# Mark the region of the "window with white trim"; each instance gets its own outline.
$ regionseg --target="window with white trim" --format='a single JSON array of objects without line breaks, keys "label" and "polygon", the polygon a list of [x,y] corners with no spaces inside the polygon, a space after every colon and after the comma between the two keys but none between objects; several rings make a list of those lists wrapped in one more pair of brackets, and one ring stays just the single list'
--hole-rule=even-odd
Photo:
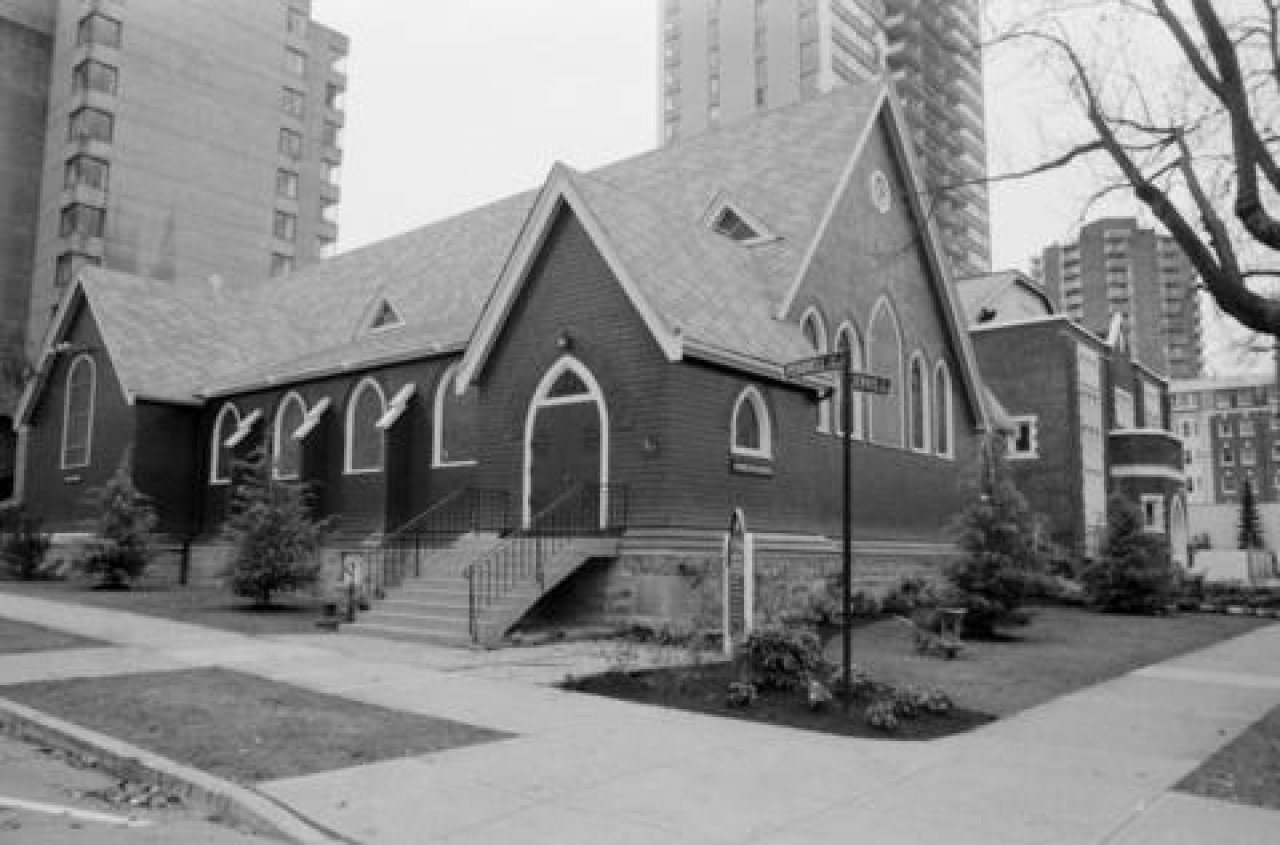
[{"label": "window with white trim", "polygon": [[1236,482],[1233,474],[1229,472],[1223,474],[1221,481],[1223,493],[1232,494],[1236,492]]},{"label": "window with white trim", "polygon": [[1136,426],[1134,397],[1130,392],[1117,387],[1113,392],[1114,398],[1114,427],[1118,429],[1131,429]]},{"label": "window with white trim", "polygon": [[273,474],[276,479],[298,479],[301,473],[302,453],[302,443],[293,435],[306,419],[307,413],[305,404],[299,394],[290,392],[277,408],[273,437]]},{"label": "window with white trim", "polygon": [[903,355],[901,330],[896,315],[888,299],[881,299],[876,307],[868,329],[868,367],[871,372],[891,380],[888,394],[875,394],[870,397],[870,440],[877,444],[896,447],[904,447],[903,418],[904,414]]},{"label": "window with white trim", "polygon": [[939,361],[935,369],[933,397],[933,443],[936,454],[950,458],[953,453],[953,401],[949,369],[944,361]]},{"label": "window with white trim", "polygon": [[458,365],[454,364],[447,369],[438,383],[434,400],[432,420],[433,467],[474,466],[475,427],[478,421],[476,396],[474,391],[469,391],[463,396],[458,396],[455,387]]},{"label": "window with white trim", "polygon": [[240,413],[233,403],[225,403],[218,412],[212,429],[210,447],[210,483],[215,484],[230,483],[233,459],[233,449],[225,444],[240,426]]},{"label": "window with white trim", "polygon": [[908,424],[910,449],[917,451],[929,451],[929,410],[928,381],[923,357],[917,353],[912,356],[909,368],[908,385]]},{"label": "window with white trim", "polygon": [[[802,331],[806,340],[814,352],[821,354],[828,352],[828,338],[825,321],[820,311],[816,307],[811,307],[806,311],[801,320]],[[818,431],[828,434],[832,429],[832,400],[828,398],[820,401],[818,411]]]},{"label": "window with white trim", "polygon": [[1141,505],[1143,516],[1143,527],[1145,533],[1165,533],[1164,516],[1164,498],[1159,495],[1142,495],[1141,500]]},{"label": "window with white trim", "polygon": [[87,466],[90,462],[92,431],[96,385],[96,364],[89,354],[81,354],[73,360],[67,371],[64,405],[61,468],[69,469]]},{"label": "window with white trim", "polygon": [[1223,417],[1218,420],[1218,433],[1220,437],[1227,437],[1232,436],[1232,426],[1229,418]]},{"label": "window with white trim", "polygon": [[772,460],[772,434],[770,417],[763,396],[757,388],[751,386],[742,390],[733,407],[731,426],[731,453],[738,456]]},{"label": "window with white trim", "polygon": [[1009,437],[1007,443],[1007,454],[1010,459],[1031,459],[1039,457],[1038,444],[1038,418],[1034,415],[1024,415],[1010,418],[1014,425],[1014,431]]},{"label": "window with white trim", "polygon": [[385,398],[379,385],[373,378],[364,378],[354,391],[348,405],[346,419],[346,449],[345,472],[350,474],[379,472],[383,469],[384,455],[384,442],[383,431],[376,426],[386,410]]},{"label": "window with white trim", "polygon": [[1232,446],[1229,444],[1224,444],[1221,446],[1220,459],[1220,463],[1225,466],[1234,465],[1234,452]]}]

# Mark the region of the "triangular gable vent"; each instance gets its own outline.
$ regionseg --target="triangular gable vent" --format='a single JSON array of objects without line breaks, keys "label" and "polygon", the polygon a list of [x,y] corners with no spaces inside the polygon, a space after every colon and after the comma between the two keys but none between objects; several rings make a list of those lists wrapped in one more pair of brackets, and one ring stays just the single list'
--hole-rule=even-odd
[{"label": "triangular gable vent", "polygon": [[379,303],[369,324],[369,330],[376,330],[404,325],[403,320],[393,306],[384,299]]}]

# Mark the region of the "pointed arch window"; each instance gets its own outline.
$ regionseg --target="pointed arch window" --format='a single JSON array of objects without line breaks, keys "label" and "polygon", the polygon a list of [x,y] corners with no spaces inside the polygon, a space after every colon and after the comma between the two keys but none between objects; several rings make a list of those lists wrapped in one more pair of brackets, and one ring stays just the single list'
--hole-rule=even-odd
[{"label": "pointed arch window", "polygon": [[290,392],[283,400],[277,409],[273,435],[273,454],[274,458],[273,473],[275,478],[285,480],[298,479],[301,473],[302,453],[302,442],[295,437],[295,432],[301,427],[307,416],[305,403],[297,393]]},{"label": "pointed arch window", "polygon": [[[458,396],[455,389],[458,365],[454,364],[447,369],[438,384],[434,400],[432,420],[433,467],[471,466],[475,464],[474,455],[475,429],[477,421],[477,406],[474,391],[469,391],[465,396]],[[563,388],[558,381],[554,387]]]},{"label": "pointed arch window", "polygon": [[[863,369],[865,358],[865,350],[862,338],[855,324],[846,322],[838,329],[836,337],[836,350],[849,350],[851,368],[856,371]],[[854,439],[863,439],[865,435],[866,401],[862,393],[854,392],[850,401],[850,410],[852,430],[851,434]],[[835,418],[834,431],[839,434],[843,434],[846,423],[842,418],[844,404],[841,390],[837,384],[833,414]]]},{"label": "pointed arch window", "polygon": [[225,403],[219,411],[213,424],[210,446],[210,484],[225,484],[230,482],[234,457],[233,450],[227,443],[240,426],[240,413],[233,403]]},{"label": "pointed arch window", "polygon": [[904,444],[904,401],[902,337],[897,317],[889,300],[885,297],[876,304],[868,331],[868,365],[871,372],[890,379],[890,391],[883,395],[873,395],[870,399],[869,426],[870,440],[877,444],[902,448]]},{"label": "pointed arch window", "polygon": [[768,460],[772,460],[772,427],[767,407],[763,397],[759,390],[753,386],[746,388],[741,392],[733,406],[731,428],[731,451],[734,455]]},{"label": "pointed arch window", "polygon": [[385,397],[379,384],[371,378],[366,378],[359,383],[352,395],[347,408],[346,431],[346,451],[345,472],[350,474],[379,472],[383,469],[384,455],[384,444],[383,431],[376,426],[386,410]]},{"label": "pointed arch window", "polygon": [[96,387],[96,364],[90,355],[82,354],[73,360],[68,370],[65,386],[61,465],[63,469],[72,469],[89,465],[91,456],[92,433]]},{"label": "pointed arch window", "polygon": [[929,381],[923,357],[918,352],[911,357],[908,378],[908,427],[909,431],[908,442],[912,450],[924,452],[929,451]]},{"label": "pointed arch window", "polygon": [[[808,344],[818,354],[826,353],[829,349],[827,330],[825,321],[817,308],[811,307],[804,314],[801,319],[801,326],[803,334]],[[832,402],[830,398],[822,400],[819,404],[818,425],[818,431],[825,433],[832,431]]]},{"label": "pointed arch window", "polygon": [[944,361],[939,361],[935,369],[932,410],[933,426],[933,447],[936,454],[946,457],[953,457],[953,412],[951,382],[948,367]]}]

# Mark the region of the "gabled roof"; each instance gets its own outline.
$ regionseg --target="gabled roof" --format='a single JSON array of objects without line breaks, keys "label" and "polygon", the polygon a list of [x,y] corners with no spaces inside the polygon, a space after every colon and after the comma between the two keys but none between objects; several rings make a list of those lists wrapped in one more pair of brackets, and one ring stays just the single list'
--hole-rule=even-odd
[{"label": "gabled roof", "polygon": [[[586,173],[557,164],[540,190],[512,197],[333,258],[269,282],[186,286],[87,269],[77,287],[96,316],[127,395],[181,402],[384,363],[466,350],[460,388],[480,370],[555,214],[567,207],[581,220],[669,360],[698,355],[780,377],[782,364],[810,353],[799,326],[777,313],[805,266],[872,128],[881,118],[898,127],[902,119],[884,84],[843,87],[826,96],[778,110]],[[706,225],[707,210],[726,198],[774,238],[746,245],[718,234]],[[959,319],[932,232],[926,247],[949,332]],[[964,382],[980,420],[985,418],[966,334],[955,336]],[[367,332],[372,307],[391,301],[404,325]],[[907,174],[916,169],[898,128],[893,131]],[[51,332],[50,349],[61,338]]]},{"label": "gabled roof", "polygon": [[[957,290],[969,324],[989,321],[978,319],[985,309],[993,308],[1010,289],[1022,292],[1037,300],[1046,316],[1056,312],[1046,292],[1026,275],[1016,270],[1006,270],[957,280]],[[999,319],[1000,315],[995,313],[994,318]]]}]

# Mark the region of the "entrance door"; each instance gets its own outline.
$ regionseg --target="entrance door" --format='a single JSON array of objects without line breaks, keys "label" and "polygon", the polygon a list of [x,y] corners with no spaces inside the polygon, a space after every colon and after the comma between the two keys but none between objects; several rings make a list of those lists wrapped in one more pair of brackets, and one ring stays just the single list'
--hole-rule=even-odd
[{"label": "entrance door", "polygon": [[589,370],[573,357],[567,355],[550,368],[540,383],[532,399],[526,424],[524,525],[568,489],[580,483],[601,485],[599,508],[602,520],[607,510],[605,487],[608,480],[608,418],[602,392]]}]

